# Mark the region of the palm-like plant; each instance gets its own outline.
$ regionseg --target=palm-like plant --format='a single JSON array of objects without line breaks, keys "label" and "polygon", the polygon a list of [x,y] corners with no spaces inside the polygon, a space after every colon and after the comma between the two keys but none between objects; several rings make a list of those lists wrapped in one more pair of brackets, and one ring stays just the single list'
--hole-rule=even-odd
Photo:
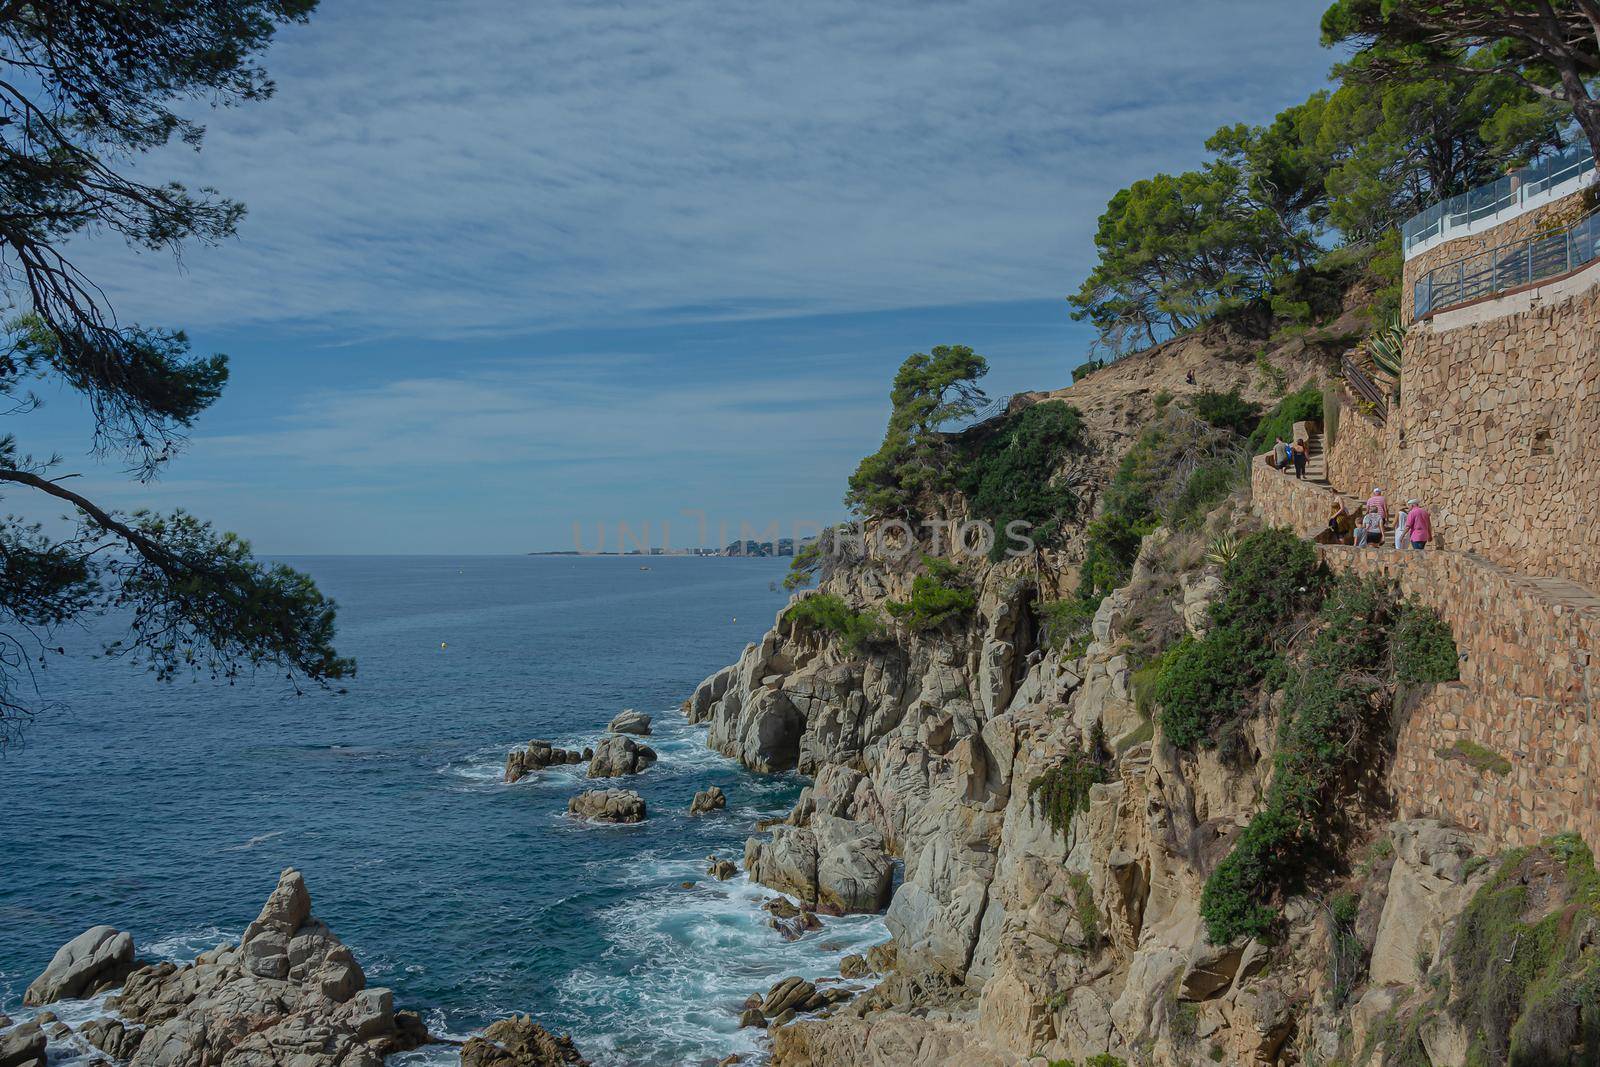
[{"label": "palm-like plant", "polygon": [[1231,534],[1223,534],[1212,539],[1209,543],[1206,558],[1207,563],[1222,567],[1226,567],[1237,555],[1239,548],[1239,538]]},{"label": "palm-like plant", "polygon": [[1407,329],[1396,312],[1385,322],[1377,327],[1367,339],[1365,347],[1377,369],[1388,375],[1398,384],[1401,377],[1403,342]]}]

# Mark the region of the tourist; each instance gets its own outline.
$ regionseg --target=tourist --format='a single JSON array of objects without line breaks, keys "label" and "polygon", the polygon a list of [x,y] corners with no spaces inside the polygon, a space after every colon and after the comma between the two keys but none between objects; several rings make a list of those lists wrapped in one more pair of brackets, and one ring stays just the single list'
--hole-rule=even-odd
[{"label": "tourist", "polygon": [[1284,469],[1288,446],[1282,437],[1278,435],[1275,439],[1271,454],[1271,465],[1278,469]]},{"label": "tourist", "polygon": [[1333,534],[1333,544],[1344,544],[1344,538],[1348,532],[1350,514],[1344,510],[1344,501],[1334,497],[1333,508],[1328,514],[1328,533]]},{"label": "tourist", "polygon": [[1404,549],[1406,533],[1406,521],[1408,513],[1408,507],[1402,506],[1397,515],[1393,541],[1394,549],[1398,551]]},{"label": "tourist", "polygon": [[1372,495],[1366,500],[1366,505],[1371,508],[1376,508],[1386,524],[1388,518],[1386,498],[1382,487],[1375,487],[1372,491]]},{"label": "tourist", "polygon": [[1196,385],[1196,378],[1193,370],[1191,369],[1186,372],[1186,383],[1191,386]]},{"label": "tourist", "polygon": [[1368,507],[1362,519],[1360,528],[1357,533],[1357,545],[1376,547],[1382,543],[1383,537],[1383,519],[1381,513],[1375,508]]},{"label": "tourist", "polygon": [[1297,479],[1304,479],[1308,456],[1308,447],[1305,439],[1297,439],[1293,446],[1291,456]]},{"label": "tourist", "polygon": [[1431,524],[1431,512],[1416,499],[1410,499],[1407,503],[1408,509],[1405,526],[1406,536],[1415,550],[1423,550],[1432,537]]}]

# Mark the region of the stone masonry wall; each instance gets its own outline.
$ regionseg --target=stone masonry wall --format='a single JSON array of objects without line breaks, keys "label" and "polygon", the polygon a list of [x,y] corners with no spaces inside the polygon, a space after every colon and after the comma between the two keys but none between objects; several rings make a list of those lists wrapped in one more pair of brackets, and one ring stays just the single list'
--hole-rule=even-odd
[{"label": "stone masonry wall", "polygon": [[[1419,497],[1430,509],[1441,546],[1478,553],[1523,574],[1561,576],[1600,590],[1600,465],[1593,453],[1600,436],[1600,268],[1599,264],[1569,280],[1536,291],[1445,314],[1411,328],[1405,341],[1402,397],[1393,412],[1386,467],[1392,500]],[[1342,490],[1365,491],[1371,478],[1361,478],[1358,485],[1334,481]]]},{"label": "stone masonry wall", "polygon": [[[1432,608],[1451,628],[1462,654],[1461,681],[1434,687],[1414,709],[1399,736],[1390,781],[1399,817],[1435,816],[1486,833],[1502,844],[1521,844],[1573,829],[1600,850],[1600,707],[1600,597],[1563,580],[1526,577],[1480,557],[1460,552],[1320,545],[1321,557],[1337,572],[1384,575],[1396,581],[1402,593]],[[1258,459],[1252,466],[1253,503],[1267,523],[1307,533],[1319,531],[1335,494],[1328,488],[1281,475]],[[1485,753],[1506,760],[1506,767],[1483,767]]]},{"label": "stone masonry wall", "polygon": [[1435,687],[1411,713],[1400,734],[1390,776],[1399,818],[1434,817],[1451,820],[1508,845],[1531,843],[1555,833],[1577,830],[1594,849],[1600,847],[1600,723],[1596,718],[1600,676],[1600,599],[1570,588],[1560,593],[1486,561],[1458,553],[1320,546],[1321,555],[1335,571],[1391,577],[1403,593],[1433,608],[1451,627],[1463,658],[1460,681]]},{"label": "stone masonry wall", "polygon": [[1563,228],[1578,220],[1585,211],[1587,192],[1578,192],[1534,209],[1481,233],[1449,240],[1405,262],[1403,271],[1402,302],[1403,321],[1410,321],[1414,310],[1413,287],[1415,282],[1435,268],[1495,247],[1523,240],[1548,230]]}]

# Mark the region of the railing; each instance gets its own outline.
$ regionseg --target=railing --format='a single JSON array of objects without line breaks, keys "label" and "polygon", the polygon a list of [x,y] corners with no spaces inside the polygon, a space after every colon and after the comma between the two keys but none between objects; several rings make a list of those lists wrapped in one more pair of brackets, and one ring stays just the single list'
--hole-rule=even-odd
[{"label": "railing", "polygon": [[972,414],[962,421],[963,429],[978,425],[1006,412],[1012,398],[1012,394],[1007,394],[990,399],[983,405],[975,410]]},{"label": "railing", "polygon": [[1407,220],[1401,227],[1403,248],[1408,256],[1414,247],[1455,230],[1463,228],[1512,208],[1520,208],[1554,188],[1594,170],[1596,162],[1590,146],[1582,144],[1562,153],[1543,158],[1505,176],[1493,183],[1473,189],[1436,204]]},{"label": "railing", "polygon": [[1413,288],[1413,319],[1420,319],[1439,311],[1571,272],[1600,258],[1600,212],[1594,212],[1569,228],[1490,249],[1435,268],[1416,282]]},{"label": "railing", "polygon": [[1358,397],[1372,405],[1373,409],[1372,413],[1379,423],[1386,423],[1388,398],[1384,391],[1348,354],[1342,358],[1341,368],[1347,382]]}]

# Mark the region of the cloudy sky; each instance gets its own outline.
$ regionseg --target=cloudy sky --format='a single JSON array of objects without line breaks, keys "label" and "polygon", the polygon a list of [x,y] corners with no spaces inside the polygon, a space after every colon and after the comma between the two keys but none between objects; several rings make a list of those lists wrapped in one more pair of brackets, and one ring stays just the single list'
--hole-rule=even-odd
[{"label": "cloudy sky", "polygon": [[145,172],[218,187],[250,208],[238,240],[173,259],[98,241],[76,251],[127,320],[187,328],[199,349],[230,354],[235,380],[159,484],[137,487],[84,455],[81,410],[59,394],[23,433],[25,447],[61,452],[84,486],[118,507],[183,505],[251,538],[261,552],[507,552],[572,547],[575,520],[592,548],[595,526],[671,522],[673,544],[699,543],[698,514],[711,528],[838,519],[844,477],[881,436],[889,378],[904,355],[940,343],[969,343],[991,359],[991,393],[1065,385],[1089,340],[1063,304],[1091,264],[1094,220],[1115,189],[1150,173],[1196,165],[1206,136],[1225,121],[1261,121],[1323,84],[1332,56],[1316,44],[1321,0],[1127,0],[1114,4],[1070,2],[554,2],[328,0],[309,24],[282,32],[267,59],[280,90],[269,102],[209,114],[204,152],[174,150],[148,162]]}]

